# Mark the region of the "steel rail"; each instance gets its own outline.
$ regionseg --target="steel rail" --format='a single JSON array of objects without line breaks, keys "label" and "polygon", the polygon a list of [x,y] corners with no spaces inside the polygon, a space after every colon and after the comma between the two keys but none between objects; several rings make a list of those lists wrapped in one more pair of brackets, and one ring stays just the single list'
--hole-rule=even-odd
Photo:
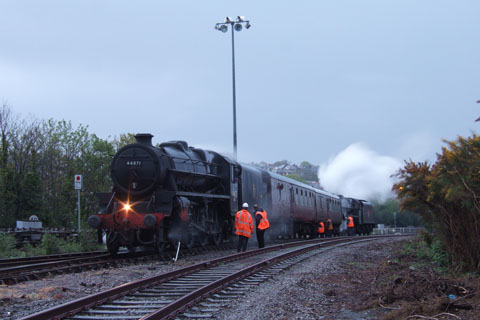
[{"label": "steel rail", "polygon": [[105,254],[109,251],[92,251],[90,252],[70,253],[39,256],[20,258],[0,259],[0,269],[16,266],[37,263],[55,261],[65,260],[78,257],[84,257]]}]

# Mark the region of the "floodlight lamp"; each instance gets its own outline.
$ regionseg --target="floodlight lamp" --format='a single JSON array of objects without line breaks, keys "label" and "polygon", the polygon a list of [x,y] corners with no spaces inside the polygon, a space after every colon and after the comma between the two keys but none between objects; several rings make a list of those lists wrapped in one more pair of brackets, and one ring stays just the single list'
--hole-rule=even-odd
[{"label": "floodlight lamp", "polygon": [[226,33],[228,31],[228,27],[225,25],[223,25],[219,27],[219,30],[224,33]]},{"label": "floodlight lamp", "polygon": [[228,16],[226,17],[224,22],[227,23],[231,23],[234,21],[229,17]]},{"label": "floodlight lamp", "polygon": [[234,27],[235,31],[241,31],[242,29],[242,25],[238,23],[234,25]]},{"label": "floodlight lamp", "polygon": [[251,26],[249,22],[247,22],[245,26],[247,30],[248,29],[251,27]]},{"label": "floodlight lamp", "polygon": [[237,22],[244,22],[245,21],[245,17],[243,16],[238,16],[237,18]]}]

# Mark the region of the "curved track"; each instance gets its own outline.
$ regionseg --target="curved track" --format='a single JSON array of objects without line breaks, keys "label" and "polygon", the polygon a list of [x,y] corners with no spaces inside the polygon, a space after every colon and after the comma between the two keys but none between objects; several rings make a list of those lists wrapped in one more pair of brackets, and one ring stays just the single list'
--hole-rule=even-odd
[{"label": "curved track", "polygon": [[[30,316],[22,319],[91,319],[141,319],[146,320],[178,317],[209,317],[208,312],[223,300],[233,299],[244,292],[249,285],[264,281],[276,273],[320,252],[329,247],[364,241],[369,241],[386,236],[370,236],[364,237],[321,239],[289,243],[227,256],[152,277],[128,283],[118,287],[76,300]],[[179,314],[188,309],[187,313]],[[201,312],[201,315],[191,313]]]}]

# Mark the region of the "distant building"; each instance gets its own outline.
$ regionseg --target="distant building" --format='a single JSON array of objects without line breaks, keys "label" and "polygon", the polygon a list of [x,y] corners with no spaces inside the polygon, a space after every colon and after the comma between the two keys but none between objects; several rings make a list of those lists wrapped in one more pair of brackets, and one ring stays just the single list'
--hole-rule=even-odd
[{"label": "distant building", "polygon": [[280,175],[285,176],[291,174],[297,174],[299,168],[297,165],[293,164],[286,164],[278,167],[274,167],[271,171]]}]

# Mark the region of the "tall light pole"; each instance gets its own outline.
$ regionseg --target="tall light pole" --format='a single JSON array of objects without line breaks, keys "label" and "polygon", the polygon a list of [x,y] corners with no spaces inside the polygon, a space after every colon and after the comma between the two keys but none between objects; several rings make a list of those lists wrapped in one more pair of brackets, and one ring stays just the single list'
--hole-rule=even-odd
[{"label": "tall light pole", "polygon": [[236,100],[235,77],[235,64],[234,41],[234,31],[241,31],[244,24],[246,29],[249,29],[251,25],[243,16],[238,16],[235,22],[231,17],[226,17],[224,23],[218,23],[215,25],[215,29],[225,33],[228,31],[228,27],[230,24],[232,39],[232,74],[233,96],[233,141],[234,157],[237,161],[237,143],[236,120]]}]

